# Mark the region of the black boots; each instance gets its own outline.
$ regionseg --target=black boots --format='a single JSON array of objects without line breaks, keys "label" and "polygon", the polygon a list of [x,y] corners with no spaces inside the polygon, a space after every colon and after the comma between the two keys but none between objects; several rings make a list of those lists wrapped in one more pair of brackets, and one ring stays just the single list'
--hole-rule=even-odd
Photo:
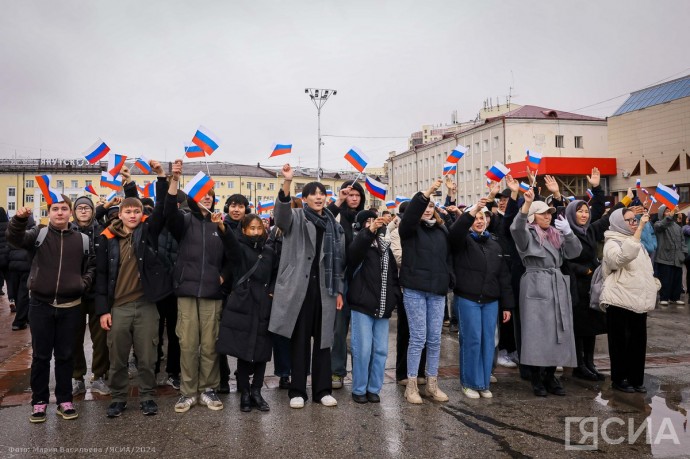
[{"label": "black boots", "polygon": [[251,412],[252,407],[251,404],[251,400],[250,393],[248,390],[244,389],[241,393],[240,404],[240,408],[242,412]]},{"label": "black boots", "polygon": [[250,398],[252,407],[256,407],[260,411],[269,411],[270,409],[268,404],[263,398],[261,394],[261,388],[251,388],[251,393]]},{"label": "black boots", "polygon": [[593,353],[584,353],[584,366],[596,377],[598,381],[604,381],[606,378],[604,374],[600,373],[594,364],[593,359]]},{"label": "black boots", "polygon": [[542,381],[541,372],[541,367],[530,367],[530,377],[534,394],[536,396],[543,397],[547,397],[547,392],[544,385]]},{"label": "black boots", "polygon": [[598,376],[594,373],[584,364],[580,364],[579,366],[573,369],[572,373],[573,377],[585,380],[592,381],[599,381]]}]

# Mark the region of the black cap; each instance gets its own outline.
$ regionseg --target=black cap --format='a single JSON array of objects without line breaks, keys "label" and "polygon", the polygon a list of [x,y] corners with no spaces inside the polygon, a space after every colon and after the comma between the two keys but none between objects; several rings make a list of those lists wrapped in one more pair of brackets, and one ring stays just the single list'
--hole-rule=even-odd
[{"label": "black cap", "polygon": [[510,188],[507,188],[505,189],[499,193],[496,194],[496,197],[499,198],[504,198],[502,197],[508,198],[510,197],[512,192]]},{"label": "black cap", "polygon": [[372,219],[376,219],[377,215],[373,212],[369,210],[363,210],[359,212],[358,212],[355,218],[355,223],[359,224],[359,228],[363,229],[366,221],[371,218]]}]

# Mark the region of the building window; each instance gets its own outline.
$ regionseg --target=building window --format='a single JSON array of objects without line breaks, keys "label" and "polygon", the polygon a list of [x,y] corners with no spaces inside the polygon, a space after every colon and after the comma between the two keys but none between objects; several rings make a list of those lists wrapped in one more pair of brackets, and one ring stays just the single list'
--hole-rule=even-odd
[{"label": "building window", "polygon": [[479,142],[476,142],[475,145],[474,149],[474,153],[479,153],[480,151],[480,147]]},{"label": "building window", "polygon": [[483,151],[486,152],[489,150],[489,141],[490,140],[486,139],[484,140],[483,141]]},{"label": "building window", "polygon": [[230,181],[228,183],[227,181],[227,186],[229,189],[233,189],[234,187],[234,182]]},{"label": "building window", "polygon": [[679,198],[679,202],[690,202],[690,186],[679,186],[678,188]]},{"label": "building window", "polygon": [[494,136],[493,139],[493,147],[494,149],[498,148],[499,142],[499,138],[498,136]]},{"label": "building window", "polygon": [[575,148],[584,148],[583,139],[583,137],[581,136],[575,136],[574,138],[574,142]]},{"label": "building window", "polygon": [[45,197],[42,193],[41,196],[41,201],[40,199],[41,203],[47,202],[45,201]]},{"label": "building window", "polygon": [[475,179],[480,179],[480,168],[476,168],[475,171]]},{"label": "building window", "polygon": [[269,183],[268,186],[268,190],[270,191],[274,191],[275,187],[275,184],[273,183]]},{"label": "building window", "polygon": [[9,187],[8,190],[8,196],[11,197],[15,197],[16,195],[16,188],[14,187]]},{"label": "building window", "polygon": [[262,185],[264,184],[260,183],[257,183],[256,186],[256,190],[260,190],[262,189]]},{"label": "building window", "polygon": [[74,188],[78,188],[79,184],[78,186],[78,180],[71,180],[71,187]]},{"label": "building window", "polygon": [[34,195],[28,195],[26,196],[25,197],[25,201],[28,203],[33,203],[34,201]]},{"label": "building window", "polygon": [[72,202],[73,202],[77,199],[78,195],[76,194],[69,194],[69,197]]},{"label": "building window", "polygon": [[678,156],[672,164],[670,168],[669,167],[669,172],[678,171],[680,171],[680,155],[678,155]]},{"label": "building window", "polygon": [[47,209],[42,209],[40,213],[41,217],[43,218],[48,217],[48,213]]},{"label": "building window", "polygon": [[252,182],[246,182],[246,188],[251,191],[252,187]]},{"label": "building window", "polygon": [[56,183],[56,188],[61,189],[61,190],[64,189],[64,180],[57,180]]},{"label": "building window", "polygon": [[92,185],[92,180],[85,180],[85,187],[88,186]]},{"label": "building window", "polygon": [[555,144],[556,148],[564,148],[564,136],[560,135],[556,135],[555,138]]},{"label": "building window", "polygon": [[27,179],[25,182],[25,188],[34,188],[34,180],[32,179]]},{"label": "building window", "polygon": [[7,203],[7,205],[8,211],[12,211],[16,210],[16,203],[13,201],[11,201]]}]

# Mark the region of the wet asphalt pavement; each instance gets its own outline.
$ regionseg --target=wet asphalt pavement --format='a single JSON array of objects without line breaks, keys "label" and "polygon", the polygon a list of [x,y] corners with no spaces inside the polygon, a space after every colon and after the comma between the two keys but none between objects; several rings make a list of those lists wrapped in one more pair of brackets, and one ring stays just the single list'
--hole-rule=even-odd
[{"label": "wet asphalt pavement", "polygon": [[[529,383],[520,379],[517,370],[497,368],[498,383],[492,385],[493,399],[469,400],[461,394],[457,374],[458,339],[443,331],[440,387],[450,395],[449,403],[435,403],[425,399],[424,405],[409,405],[403,398],[404,387],[394,384],[395,328],[392,320],[386,379],[379,404],[358,405],[352,401],[348,379],[343,389],[333,391],[339,406],[331,408],[308,402],[303,410],[290,409],[286,391],[276,388],[277,378],[268,376],[263,394],[272,408],[269,413],[240,413],[238,393],[220,396],[226,407],[220,412],[198,405],[183,415],[173,412],[177,392],[166,386],[158,390],[159,415],[144,418],[134,396],[121,418],[109,419],[104,416],[110,398],[88,394],[75,399],[80,418],[69,422],[55,415],[55,405],[50,406],[46,423],[33,425],[28,422],[29,409],[28,370],[17,367],[31,347],[15,345],[17,351],[0,356],[0,457],[128,456],[163,457],[453,457],[581,457],[599,452],[609,457],[690,457],[690,435],[686,431],[687,411],[690,407],[690,311],[687,306],[667,308],[650,313],[648,335],[647,394],[625,394],[611,390],[609,380],[598,384],[571,378],[567,368],[562,377],[567,396],[538,398],[531,394]],[[0,323],[3,327],[0,350],[27,338],[24,333],[6,331],[7,302],[0,298]],[[608,372],[605,337],[600,337],[597,346],[597,365]]]}]

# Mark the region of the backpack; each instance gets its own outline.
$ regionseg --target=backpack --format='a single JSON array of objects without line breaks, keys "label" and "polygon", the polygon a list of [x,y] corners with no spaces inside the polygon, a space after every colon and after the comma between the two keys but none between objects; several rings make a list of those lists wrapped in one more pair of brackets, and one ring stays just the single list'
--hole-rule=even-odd
[{"label": "backpack", "polygon": [[[35,242],[35,246],[34,250],[38,249],[44,241],[47,235],[49,228],[45,226],[40,229]],[[80,233],[82,237],[84,257],[88,257],[90,250],[90,242],[89,238],[86,234]]]},{"label": "backpack", "polygon": [[[603,290],[604,282],[606,278],[603,271],[604,264],[604,260],[602,258],[602,263],[596,268],[592,275],[590,290],[590,308],[596,311],[601,312],[605,312],[605,308],[602,308],[600,302],[601,294]],[[621,246],[623,245],[619,241],[615,241]]]}]

